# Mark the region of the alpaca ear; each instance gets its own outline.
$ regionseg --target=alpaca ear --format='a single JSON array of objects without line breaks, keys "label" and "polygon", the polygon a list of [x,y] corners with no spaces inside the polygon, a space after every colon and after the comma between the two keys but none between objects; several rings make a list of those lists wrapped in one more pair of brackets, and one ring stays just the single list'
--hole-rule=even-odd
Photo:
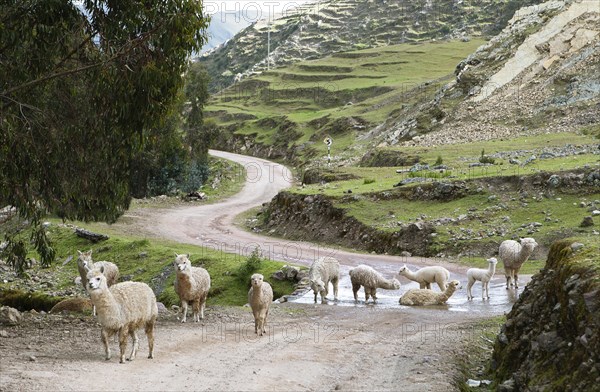
[{"label": "alpaca ear", "polygon": [[100,268],[100,272],[103,273],[104,273],[104,266],[101,266]]},{"label": "alpaca ear", "polygon": [[176,257],[179,257],[179,253],[178,255],[175,251],[174,253]]}]

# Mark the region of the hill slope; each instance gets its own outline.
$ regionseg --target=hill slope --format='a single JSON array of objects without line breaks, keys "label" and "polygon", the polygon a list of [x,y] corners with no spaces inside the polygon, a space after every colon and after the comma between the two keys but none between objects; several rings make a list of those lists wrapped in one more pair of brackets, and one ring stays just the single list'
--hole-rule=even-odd
[{"label": "hill slope", "polygon": [[524,5],[537,4],[540,0],[388,0],[326,0],[300,6],[285,14],[270,25],[263,21],[254,24],[243,30],[225,45],[201,58],[212,76],[211,90],[217,91],[228,86],[236,79],[267,69],[268,37],[269,28],[271,49],[270,67],[276,67],[304,60],[317,59],[339,52],[411,42],[422,42],[434,39],[449,39],[470,36],[492,36],[501,30],[517,9]]}]

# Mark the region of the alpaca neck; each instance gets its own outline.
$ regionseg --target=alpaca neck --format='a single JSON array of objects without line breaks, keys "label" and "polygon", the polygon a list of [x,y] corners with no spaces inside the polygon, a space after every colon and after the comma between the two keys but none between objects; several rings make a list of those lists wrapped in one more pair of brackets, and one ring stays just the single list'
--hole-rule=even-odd
[{"label": "alpaca neck", "polygon": [[179,282],[179,285],[183,291],[187,292],[191,292],[195,289],[196,283],[189,272],[180,272],[177,277]]},{"label": "alpaca neck", "polygon": [[488,273],[490,277],[494,275],[495,274],[496,264],[494,263],[490,263],[488,270]]},{"label": "alpaca neck", "polygon": [[455,285],[450,284],[442,294],[442,296],[446,302],[451,296],[452,296],[456,289]]},{"label": "alpaca neck", "polygon": [[262,292],[262,287],[260,286],[253,286],[253,290],[252,297],[255,298],[255,299],[260,297]]},{"label": "alpaca neck", "polygon": [[525,260],[532,254],[534,249],[533,246],[529,245],[526,245],[522,247],[520,252],[519,255],[519,259],[524,261]]},{"label": "alpaca neck", "polygon": [[394,286],[394,282],[391,280],[382,280],[384,281],[380,281],[379,285],[376,287],[384,289],[391,290],[395,289]]},{"label": "alpaca neck", "polygon": [[408,269],[407,268],[404,272],[406,278],[407,277],[409,279],[414,281],[416,278],[416,274],[412,271]]},{"label": "alpaca neck", "polygon": [[116,300],[112,293],[107,287],[102,287],[104,288],[93,290],[90,293],[91,300],[96,309],[99,322],[104,327],[111,327],[113,326],[118,327],[120,324],[121,313],[119,304]]}]

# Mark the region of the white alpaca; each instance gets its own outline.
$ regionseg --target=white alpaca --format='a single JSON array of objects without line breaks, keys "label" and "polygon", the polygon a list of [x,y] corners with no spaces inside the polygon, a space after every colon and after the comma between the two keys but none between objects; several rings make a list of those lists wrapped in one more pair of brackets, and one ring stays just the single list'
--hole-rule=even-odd
[{"label": "white alpaca", "polygon": [[332,257],[323,257],[314,261],[309,270],[309,278],[310,286],[314,292],[314,302],[317,303],[317,294],[321,294],[321,302],[325,304],[329,286],[329,282],[331,282],[333,286],[334,298],[337,302],[338,296],[339,268],[339,264],[338,260]]},{"label": "white alpaca", "polygon": [[401,305],[415,306],[444,305],[447,301],[459,287],[460,281],[455,280],[448,283],[446,289],[442,293],[435,292],[429,289],[410,289],[398,300]]},{"label": "white alpaca", "polygon": [[399,275],[403,276],[411,280],[419,283],[421,289],[431,289],[431,284],[436,282],[441,291],[445,291],[447,282],[448,282],[450,273],[447,269],[440,266],[434,266],[424,267],[414,272],[413,272],[405,265],[399,269]]},{"label": "white alpaca", "polygon": [[468,300],[472,300],[473,298],[471,290],[472,287],[476,281],[482,281],[482,299],[489,299],[489,282],[492,278],[496,270],[497,258],[491,258],[487,260],[489,264],[488,269],[471,268],[467,272],[467,277],[468,281],[467,288],[467,296]]},{"label": "white alpaca", "polygon": [[259,274],[253,274],[251,278],[251,287],[248,293],[248,301],[252,310],[255,321],[255,332],[261,336],[266,332],[266,322],[270,306],[273,300],[273,292],[269,283],[264,281],[263,275]]},{"label": "white alpaca", "polygon": [[92,303],[97,308],[98,320],[102,328],[101,335],[105,350],[105,357],[108,361],[111,357],[108,341],[111,336],[118,332],[120,355],[120,364],[124,362],[128,336],[132,337],[133,345],[129,360],[135,359],[139,344],[139,339],[137,333],[138,329],[144,327],[148,339],[149,353],[148,358],[153,358],[154,334],[154,328],[158,313],[158,309],[154,292],[147,284],[139,282],[124,282],[116,284],[109,288],[106,277],[103,273],[103,266],[87,272],[87,289],[90,295]]},{"label": "white alpaca", "polygon": [[184,254],[180,255],[176,254],[176,258],[174,264],[177,276],[174,285],[175,291],[178,295],[182,304],[182,310],[183,316],[181,322],[186,322],[188,303],[192,303],[193,317],[195,322],[199,322],[199,320],[204,318],[204,311],[207,298],[211,283],[211,279],[209,274],[204,268],[198,267],[192,267],[189,259],[189,255]]},{"label": "white alpaca", "polygon": [[77,262],[78,266],[78,270],[81,277],[81,282],[85,290],[86,289],[87,281],[87,274],[91,269],[98,268],[103,265],[104,269],[104,274],[107,278],[107,283],[109,287],[117,283],[119,276],[119,269],[114,263],[106,261],[102,261],[94,262],[92,259],[92,250],[90,249],[89,251],[85,252],[78,251],[79,256]]},{"label": "white alpaca", "polygon": [[396,290],[400,288],[400,282],[396,279],[386,279],[378,272],[371,267],[366,265],[359,265],[349,271],[355,301],[358,301],[357,293],[361,286],[364,286],[365,296],[365,303],[369,300],[369,296],[372,296],[374,303],[377,299],[376,294],[376,289],[379,288],[390,290]]},{"label": "white alpaca", "polygon": [[520,243],[513,240],[506,240],[501,243],[499,249],[499,257],[502,261],[504,265],[506,281],[506,287],[507,289],[514,283],[515,288],[518,288],[518,274],[521,267],[529,258],[537,246],[537,242],[532,238],[522,238]]},{"label": "white alpaca", "polygon": [[[79,255],[77,261],[79,274],[81,278],[81,282],[85,290],[87,290],[87,274],[91,269],[103,267],[103,273],[107,279],[107,286],[110,287],[118,282],[119,274],[119,269],[114,263],[106,261],[93,262],[92,257],[92,249],[86,252],[77,251]],[[92,311],[93,316],[96,316],[96,310],[94,305]]]}]

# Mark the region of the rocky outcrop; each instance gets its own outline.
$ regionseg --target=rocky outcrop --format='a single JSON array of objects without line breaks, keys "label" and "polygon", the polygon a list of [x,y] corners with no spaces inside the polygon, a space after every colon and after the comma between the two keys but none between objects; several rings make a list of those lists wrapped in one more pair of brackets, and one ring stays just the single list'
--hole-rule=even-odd
[{"label": "rocky outcrop", "polygon": [[[594,0],[557,0],[519,9],[503,31],[458,64],[455,72],[456,80],[446,84],[434,98],[416,106],[416,110],[387,119],[384,135],[385,145],[432,146],[443,144],[456,144],[554,132],[572,132],[592,127],[600,122],[597,106],[600,101],[600,80],[596,71],[600,65],[600,31],[598,2]],[[426,116],[427,127],[419,127],[419,120],[426,113],[434,113],[436,108],[445,112],[442,121],[431,115]]]},{"label": "rocky outcrop", "polygon": [[376,229],[362,223],[355,218],[347,215],[343,209],[334,207],[332,201],[326,197],[321,195],[308,196],[295,194],[287,192],[281,192],[266,206],[262,214],[265,229],[272,233],[289,239],[306,240],[336,244],[351,248],[384,253],[399,254],[404,251],[409,251],[412,255],[425,256],[432,256],[429,248],[435,228],[430,224],[419,222],[404,225],[395,231],[384,231]]},{"label": "rocky outcrop", "polygon": [[600,384],[600,263],[597,246],[585,245],[568,240],[561,240],[552,245],[545,268],[532,279],[509,314],[494,347],[492,369],[495,373],[497,390],[510,391],[563,391],[580,392],[596,390]]}]

